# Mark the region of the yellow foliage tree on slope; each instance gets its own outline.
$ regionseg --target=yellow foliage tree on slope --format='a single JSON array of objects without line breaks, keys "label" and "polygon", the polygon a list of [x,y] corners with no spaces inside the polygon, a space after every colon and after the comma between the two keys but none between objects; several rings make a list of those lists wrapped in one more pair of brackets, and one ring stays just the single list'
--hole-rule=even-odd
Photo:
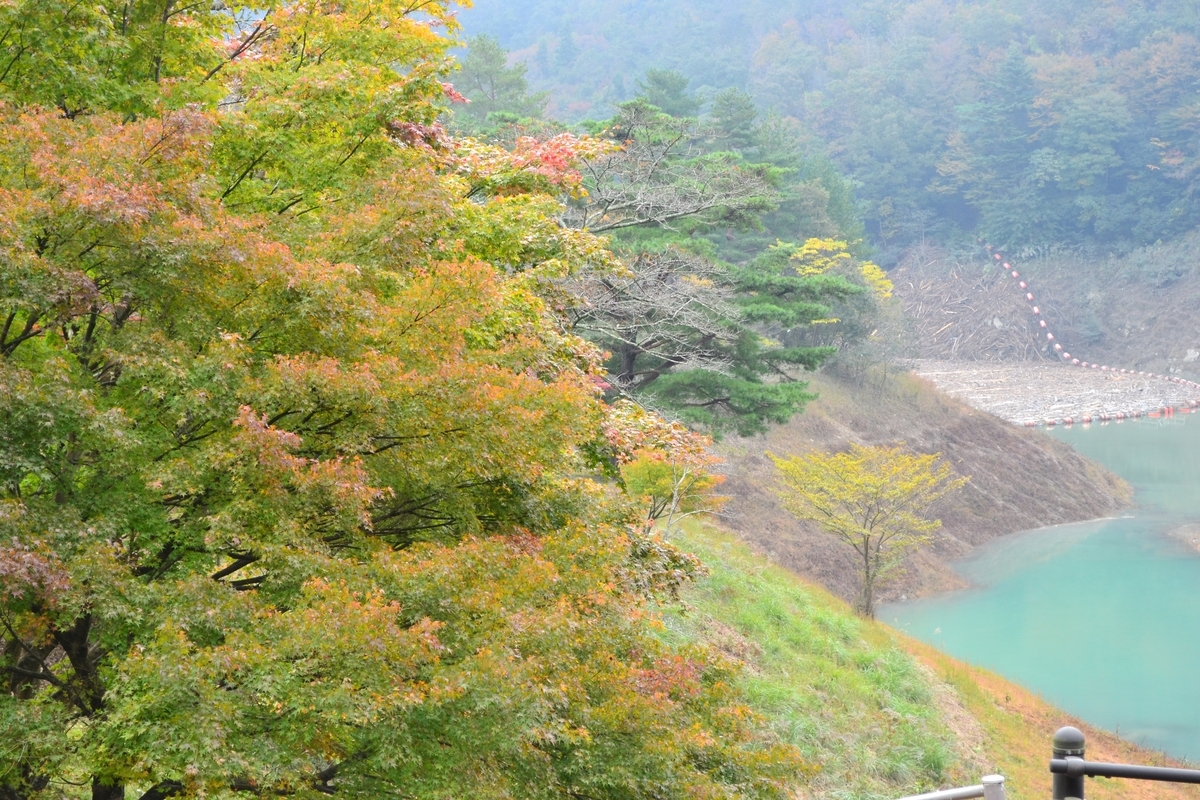
[{"label": "yellow foliage tree on slope", "polygon": [[786,459],[768,453],[779,469],[782,486],[778,492],[786,508],[800,518],[813,520],[829,533],[854,548],[859,558],[861,589],[856,609],[865,617],[874,618],[875,590],[901,563],[906,553],[930,541],[930,534],[942,524],[926,515],[932,503],[964,485],[970,478],[954,477],[950,465],[938,462],[940,454],[920,455],[906,452],[902,447],[864,447],[852,443],[848,452],[829,454],[815,452]]}]

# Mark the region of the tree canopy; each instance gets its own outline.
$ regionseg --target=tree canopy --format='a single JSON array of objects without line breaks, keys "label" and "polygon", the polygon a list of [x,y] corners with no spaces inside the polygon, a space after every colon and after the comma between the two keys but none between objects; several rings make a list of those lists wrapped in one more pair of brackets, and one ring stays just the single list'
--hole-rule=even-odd
[{"label": "tree canopy", "polygon": [[302,0],[260,8],[154,0],[109,4],[21,0],[0,6],[5,64],[0,70],[0,632],[0,796],[16,800],[274,796],[561,797],[788,797],[810,767],[748,710],[736,687],[737,665],[714,651],[664,643],[648,604],[698,573],[700,566],[645,527],[643,509],[602,476],[648,452],[669,460],[697,443],[656,417],[623,415],[599,402],[603,354],[565,326],[562,283],[573,274],[619,267],[601,239],[561,225],[562,198],[582,193],[581,163],[608,146],[568,136],[498,145],[451,138],[437,121],[456,99],[447,53],[457,24],[451,4],[371,0]]},{"label": "tree canopy", "polygon": [[902,446],[863,446],[851,443],[847,452],[829,453],[815,452],[784,458],[768,454],[777,467],[781,484],[778,493],[788,511],[809,520],[854,549],[859,563],[860,594],[857,611],[873,619],[878,588],[901,567],[908,552],[929,542],[930,533],[940,527],[941,521],[928,516],[932,503],[966,484],[969,478],[955,477],[950,465],[939,461],[941,454],[915,454],[906,451]]},{"label": "tree canopy", "polygon": [[[583,159],[583,195],[570,199],[563,220],[572,227],[613,234],[614,251],[624,258],[623,272],[582,270],[570,283],[581,301],[570,310],[575,330],[610,352],[607,368],[616,391],[638,398],[717,436],[730,431],[743,435],[762,433],[770,423],[786,423],[811,398],[799,373],[816,368],[834,354],[851,329],[843,326],[829,339],[808,329],[818,322],[837,322],[831,305],[839,305],[849,316],[869,317],[876,294],[869,292],[860,270],[833,270],[834,260],[855,261],[845,241],[830,243],[839,253],[818,268],[773,256],[788,247],[781,242],[736,267],[724,261],[714,239],[729,241],[737,232],[763,230],[765,216],[788,219],[781,207],[790,197],[779,185],[791,172],[767,163],[751,163],[740,153],[719,150],[720,135],[691,119],[674,117],[641,100],[625,104],[599,134],[613,146]],[[869,299],[855,306],[847,302],[856,297]],[[789,184],[792,197],[801,193],[795,184]]]},{"label": "tree canopy", "polygon": [[791,119],[855,182],[869,236],[888,261],[928,234],[952,245],[982,237],[1013,251],[1065,245],[1109,251],[1180,235],[1200,222],[1194,186],[1200,152],[1195,138],[1200,17],[1191,2],[1111,3],[1096,0],[1051,4],[1009,0],[987,3],[904,0],[795,0],[730,4],[706,0],[681,0],[624,7],[614,1],[549,3],[544,0],[479,0],[470,23],[514,49],[534,46],[548,37],[545,20],[593,32],[569,64],[540,65],[530,76],[535,87],[553,89],[558,105],[550,111],[566,119],[603,116],[638,93],[637,75],[675,71],[696,96],[711,98],[710,116],[729,120],[729,87],[746,92],[765,111]]},{"label": "tree canopy", "polygon": [[649,68],[642,79],[638,80],[639,93],[638,98],[658,108],[665,113],[674,117],[689,117],[697,115],[702,105],[701,101],[686,92],[690,81],[687,76],[672,70]]}]

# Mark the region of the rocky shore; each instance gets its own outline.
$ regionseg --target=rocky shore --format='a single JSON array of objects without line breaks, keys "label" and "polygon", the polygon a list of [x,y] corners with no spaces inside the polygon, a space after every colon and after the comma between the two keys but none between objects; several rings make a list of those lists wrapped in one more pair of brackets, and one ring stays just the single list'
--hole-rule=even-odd
[{"label": "rocky shore", "polygon": [[920,360],[909,363],[913,372],[936,385],[938,389],[972,406],[1018,425],[1036,426],[1124,420],[1138,417],[1190,413],[1200,407],[1200,387],[1177,377],[1095,369],[1082,369],[1062,364],[1015,363],[1007,364]]},{"label": "rocky shore", "polygon": [[1200,552],[1200,524],[1188,523],[1168,531],[1168,535],[1195,551]]}]

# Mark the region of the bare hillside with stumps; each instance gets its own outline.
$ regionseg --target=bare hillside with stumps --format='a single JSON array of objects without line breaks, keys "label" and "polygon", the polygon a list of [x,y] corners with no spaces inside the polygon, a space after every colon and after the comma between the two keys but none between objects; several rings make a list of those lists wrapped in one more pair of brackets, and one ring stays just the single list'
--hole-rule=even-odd
[{"label": "bare hillside with stumps", "polygon": [[890,274],[907,322],[891,334],[903,340],[904,350],[912,358],[992,363],[1021,361],[1055,363],[1060,359],[1042,335],[1039,323],[1043,318],[1056,334],[1058,343],[1080,360],[1125,369],[1200,381],[1200,262],[1195,255],[1200,246],[1200,233],[1194,232],[1174,242],[1141,248],[1123,256],[1091,256],[1073,252],[1004,255],[1037,298],[1040,315],[1034,315],[1022,289],[1015,290],[1009,272],[981,253],[960,259],[934,248],[911,252]]}]

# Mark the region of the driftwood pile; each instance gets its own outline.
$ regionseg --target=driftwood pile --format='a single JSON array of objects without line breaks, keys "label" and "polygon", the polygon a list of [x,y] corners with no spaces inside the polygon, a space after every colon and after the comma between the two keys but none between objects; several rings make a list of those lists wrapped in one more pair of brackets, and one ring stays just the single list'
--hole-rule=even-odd
[{"label": "driftwood pile", "polygon": [[1177,413],[1188,413],[1200,400],[1200,390],[1188,385],[1175,383],[1162,376],[1150,377],[1076,368],[1057,363],[977,364],[950,361],[918,360],[909,365],[915,374],[935,384],[938,389],[974,407],[1016,424],[1061,424],[1068,420],[1081,423],[1086,417],[1096,421],[1161,414],[1164,408],[1177,409]]},{"label": "driftwood pile", "polygon": [[890,274],[911,329],[910,350],[917,358],[996,362],[1031,361],[1054,361],[1030,308],[1004,272],[987,264],[959,265],[943,261],[935,271],[915,256]]}]

